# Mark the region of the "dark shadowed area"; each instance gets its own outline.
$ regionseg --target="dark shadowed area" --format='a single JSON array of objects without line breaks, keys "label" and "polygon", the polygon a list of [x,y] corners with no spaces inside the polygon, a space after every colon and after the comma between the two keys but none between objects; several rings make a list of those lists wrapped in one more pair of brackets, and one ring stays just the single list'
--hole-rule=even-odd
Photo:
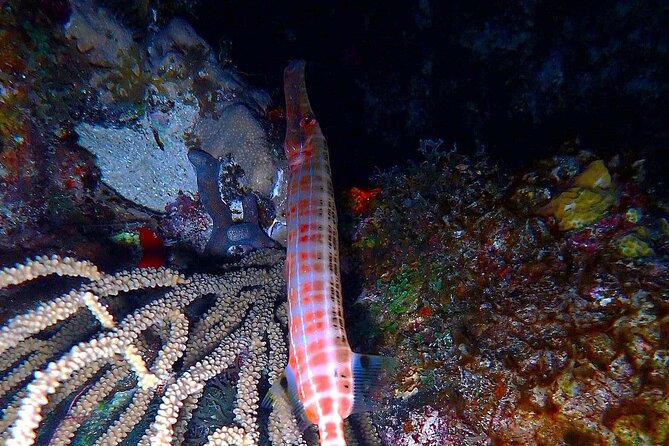
[{"label": "dark shadowed area", "polygon": [[373,166],[388,167],[416,155],[419,138],[443,139],[448,147],[457,142],[459,150],[469,154],[483,148],[498,161],[511,167],[523,166],[555,150],[565,141],[578,139],[580,147],[610,155],[626,150],[651,159],[660,172],[667,164],[666,150],[669,135],[665,121],[669,91],[669,73],[667,64],[669,13],[667,3],[618,1],[604,5],[596,2],[486,2],[469,5],[424,1],[413,2],[200,2],[193,25],[211,45],[217,46],[261,85],[273,88],[278,99],[282,66],[291,58],[306,58],[311,99],[329,141],[338,187],[365,182]]}]

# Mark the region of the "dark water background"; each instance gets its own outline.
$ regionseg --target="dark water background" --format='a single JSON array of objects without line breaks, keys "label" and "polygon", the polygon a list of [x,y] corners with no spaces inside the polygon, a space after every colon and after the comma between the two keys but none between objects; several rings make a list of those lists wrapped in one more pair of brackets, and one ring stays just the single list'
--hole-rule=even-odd
[{"label": "dark water background", "polygon": [[661,178],[667,167],[669,72],[666,62],[669,58],[669,7],[667,2],[640,1],[592,2],[584,1],[550,2],[546,1],[476,2],[467,5],[423,0],[414,2],[216,1],[199,2],[190,21],[201,35],[236,63],[258,85],[267,87],[278,101],[281,97],[281,71],[287,60],[300,57],[308,60],[307,77],[311,100],[329,141],[338,188],[366,182],[374,166],[387,167],[416,155],[420,138],[442,138],[449,147],[456,143],[461,151],[470,154],[483,147],[498,162],[516,169],[554,151],[565,141],[578,139],[580,148],[593,150],[605,158],[623,152],[651,160],[651,173]]}]

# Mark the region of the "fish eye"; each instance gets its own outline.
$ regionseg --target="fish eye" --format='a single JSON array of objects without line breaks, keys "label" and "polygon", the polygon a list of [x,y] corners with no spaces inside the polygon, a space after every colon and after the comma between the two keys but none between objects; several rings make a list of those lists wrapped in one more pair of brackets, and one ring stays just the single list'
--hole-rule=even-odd
[{"label": "fish eye", "polygon": [[300,122],[300,127],[305,128],[307,128],[313,126],[316,122],[315,118],[314,118],[310,116],[304,116]]}]

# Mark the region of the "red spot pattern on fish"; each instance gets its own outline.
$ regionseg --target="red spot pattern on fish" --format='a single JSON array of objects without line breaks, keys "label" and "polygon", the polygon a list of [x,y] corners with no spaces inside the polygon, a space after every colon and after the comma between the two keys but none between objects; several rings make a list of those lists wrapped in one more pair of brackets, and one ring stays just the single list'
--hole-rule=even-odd
[{"label": "red spot pattern on fish", "polygon": [[337,224],[327,145],[317,121],[311,111],[305,91],[302,66],[290,66],[285,73],[288,124],[285,147],[290,167],[288,178],[287,253],[287,283],[289,299],[290,334],[290,354],[289,365],[295,377],[299,398],[310,421],[318,425],[321,437],[321,445],[338,446],[346,444],[343,434],[343,419],[350,415],[353,402],[353,381],[351,367],[352,353],[345,334],[339,271]]},{"label": "red spot pattern on fish", "polygon": [[274,384],[263,404],[272,403],[289,404],[297,415],[300,427],[305,428],[311,423],[318,424],[321,446],[346,446],[342,421],[352,413],[370,410],[371,396],[379,382],[379,372],[392,366],[390,358],[356,354],[351,351],[345,332],[340,279],[337,217],[330,171],[328,147],[309,104],[304,79],[304,62],[293,62],[284,73],[286,101],[286,130],[285,149],[289,164],[287,203],[287,251],[285,265],[288,300],[289,324],[289,362],[283,377]]}]

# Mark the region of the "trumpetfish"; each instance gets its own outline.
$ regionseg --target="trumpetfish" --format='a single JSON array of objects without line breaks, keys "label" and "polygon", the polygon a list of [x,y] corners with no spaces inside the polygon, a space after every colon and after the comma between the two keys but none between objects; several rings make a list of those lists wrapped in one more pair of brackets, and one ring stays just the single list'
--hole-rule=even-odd
[{"label": "trumpetfish", "polygon": [[345,330],[340,277],[337,219],[327,143],[310,105],[306,90],[304,61],[293,61],[284,70],[284,82],[287,124],[285,142],[285,153],[288,161],[287,226],[287,251],[285,265],[288,298],[289,332],[289,362],[281,379],[272,386],[264,403],[287,404],[296,417],[302,431],[312,424],[318,425],[321,446],[346,446],[343,420],[351,414],[372,409],[372,395],[381,383],[381,372],[393,366],[393,358],[352,353]]}]

